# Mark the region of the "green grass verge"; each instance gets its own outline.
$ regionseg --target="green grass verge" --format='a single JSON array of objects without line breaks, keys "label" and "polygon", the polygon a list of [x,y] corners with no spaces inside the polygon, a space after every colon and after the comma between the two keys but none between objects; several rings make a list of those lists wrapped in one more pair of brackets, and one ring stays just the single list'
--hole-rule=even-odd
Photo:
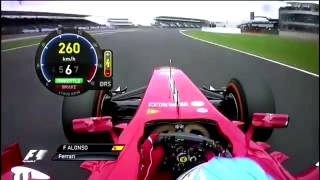
[{"label": "green grass verge", "polygon": [[27,46],[32,44],[41,43],[39,42],[43,39],[40,37],[38,38],[32,38],[28,39],[20,40],[5,42],[1,42],[1,50],[5,50],[19,47],[23,46]]},{"label": "green grass verge", "polygon": [[305,40],[293,38],[284,37],[280,37],[276,35],[265,35],[243,34],[228,34],[205,32],[197,30],[190,30],[184,32],[185,34],[204,40],[226,46],[232,48],[240,50],[270,59],[289,65],[302,69],[306,70],[313,73],[319,74],[319,46],[318,41],[314,40]]}]

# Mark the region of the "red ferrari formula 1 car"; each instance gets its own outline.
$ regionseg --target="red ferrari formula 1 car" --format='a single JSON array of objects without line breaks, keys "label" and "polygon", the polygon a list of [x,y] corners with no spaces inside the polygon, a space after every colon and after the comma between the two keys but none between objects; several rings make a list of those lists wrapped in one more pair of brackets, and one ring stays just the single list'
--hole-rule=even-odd
[{"label": "red ferrari formula 1 car", "polygon": [[280,152],[267,152],[269,145],[263,142],[269,138],[273,128],[280,128],[287,127],[289,118],[287,114],[274,114],[274,103],[271,91],[260,82],[240,83],[237,79],[232,79],[225,88],[220,89],[208,88],[197,88],[181,70],[174,68],[168,67],[155,69],[148,86],[129,92],[119,89],[112,92],[91,92],[81,96],[65,98],[63,106],[63,121],[65,134],[70,142],[111,142],[125,145],[116,161],[86,161],[80,166],[91,171],[90,180],[110,179],[175,179],[188,170],[213,158],[219,157],[230,158],[245,157],[251,159],[261,166],[266,173],[275,179],[319,179],[319,168],[315,165],[299,175],[293,175],[280,164],[289,157]]},{"label": "red ferrari formula 1 car", "polygon": [[[120,153],[117,159],[112,161],[83,161],[81,167],[91,171],[90,180],[115,179],[145,180],[150,179],[177,179],[185,173],[202,164],[216,158],[222,158],[235,159],[240,157],[250,159],[256,163],[273,179],[319,179],[319,169],[316,164],[300,174],[292,174],[285,169],[281,163],[288,158],[285,154],[278,152],[268,152],[269,145],[265,143],[272,133],[273,128],[282,128],[288,126],[289,118],[287,114],[275,114],[274,102],[271,91],[260,82],[240,81],[233,79],[223,88],[219,89],[209,88],[199,88],[179,69],[168,67],[156,68],[147,86],[130,92],[119,89],[112,91],[91,91],[76,97],[68,97],[64,99],[62,120],[65,134],[70,143],[108,143],[123,144],[124,148]],[[14,164],[11,160],[20,155],[15,147],[7,150],[2,156],[3,177],[11,167],[24,165],[15,158]]]}]

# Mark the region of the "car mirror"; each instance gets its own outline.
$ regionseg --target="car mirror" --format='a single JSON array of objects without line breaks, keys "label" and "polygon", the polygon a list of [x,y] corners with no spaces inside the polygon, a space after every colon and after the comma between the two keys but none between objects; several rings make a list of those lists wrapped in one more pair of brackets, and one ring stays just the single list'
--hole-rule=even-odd
[{"label": "car mirror", "polygon": [[118,135],[115,131],[115,129],[113,125],[111,119],[113,118],[110,116],[105,116],[101,117],[97,117],[85,118],[75,119],[72,121],[73,131],[73,132],[78,133],[88,133],[86,134],[95,133],[108,133],[110,134],[113,141],[113,142],[117,142],[118,140]]},{"label": "car mirror", "polygon": [[112,123],[111,118],[110,116],[106,116],[102,117],[96,117],[86,118],[74,119],[72,122],[73,127],[73,131],[76,133],[94,133],[105,132],[109,132],[111,131],[113,127]]},{"label": "car mirror", "polygon": [[247,145],[249,148],[250,141],[251,139],[255,128],[284,128],[288,126],[289,122],[289,116],[286,114],[279,114],[261,113],[253,113],[251,124],[249,127],[249,128],[246,133],[246,139]]},{"label": "car mirror", "polygon": [[253,113],[252,119],[251,124],[252,122],[252,126],[260,128],[285,128],[288,126],[289,122],[289,116],[286,114],[279,114],[261,113]]}]

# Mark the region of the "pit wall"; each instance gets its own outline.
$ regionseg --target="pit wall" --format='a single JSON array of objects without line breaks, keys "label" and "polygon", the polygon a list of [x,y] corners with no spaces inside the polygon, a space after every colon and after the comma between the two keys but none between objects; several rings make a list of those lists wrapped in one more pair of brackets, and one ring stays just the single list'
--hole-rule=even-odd
[{"label": "pit wall", "polygon": [[202,27],[202,29],[200,30],[207,32],[223,33],[237,34],[241,34],[241,32],[240,28],[224,27],[217,27],[213,28],[209,27]]},{"label": "pit wall", "polygon": [[319,40],[319,34],[317,33],[310,33],[304,32],[288,31],[279,31],[279,36],[287,37],[291,37],[303,39],[318,40]]}]

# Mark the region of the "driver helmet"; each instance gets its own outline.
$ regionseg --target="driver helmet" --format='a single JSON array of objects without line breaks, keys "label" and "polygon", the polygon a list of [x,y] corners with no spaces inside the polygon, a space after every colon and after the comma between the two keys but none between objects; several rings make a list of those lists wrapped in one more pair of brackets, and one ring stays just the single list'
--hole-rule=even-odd
[{"label": "driver helmet", "polygon": [[217,179],[222,180],[226,179],[227,180],[234,179],[257,180],[273,180],[274,178],[267,174],[265,172],[256,162],[248,158],[222,158],[213,158],[207,162],[201,164],[189,170],[178,177],[177,180],[213,180]]}]

